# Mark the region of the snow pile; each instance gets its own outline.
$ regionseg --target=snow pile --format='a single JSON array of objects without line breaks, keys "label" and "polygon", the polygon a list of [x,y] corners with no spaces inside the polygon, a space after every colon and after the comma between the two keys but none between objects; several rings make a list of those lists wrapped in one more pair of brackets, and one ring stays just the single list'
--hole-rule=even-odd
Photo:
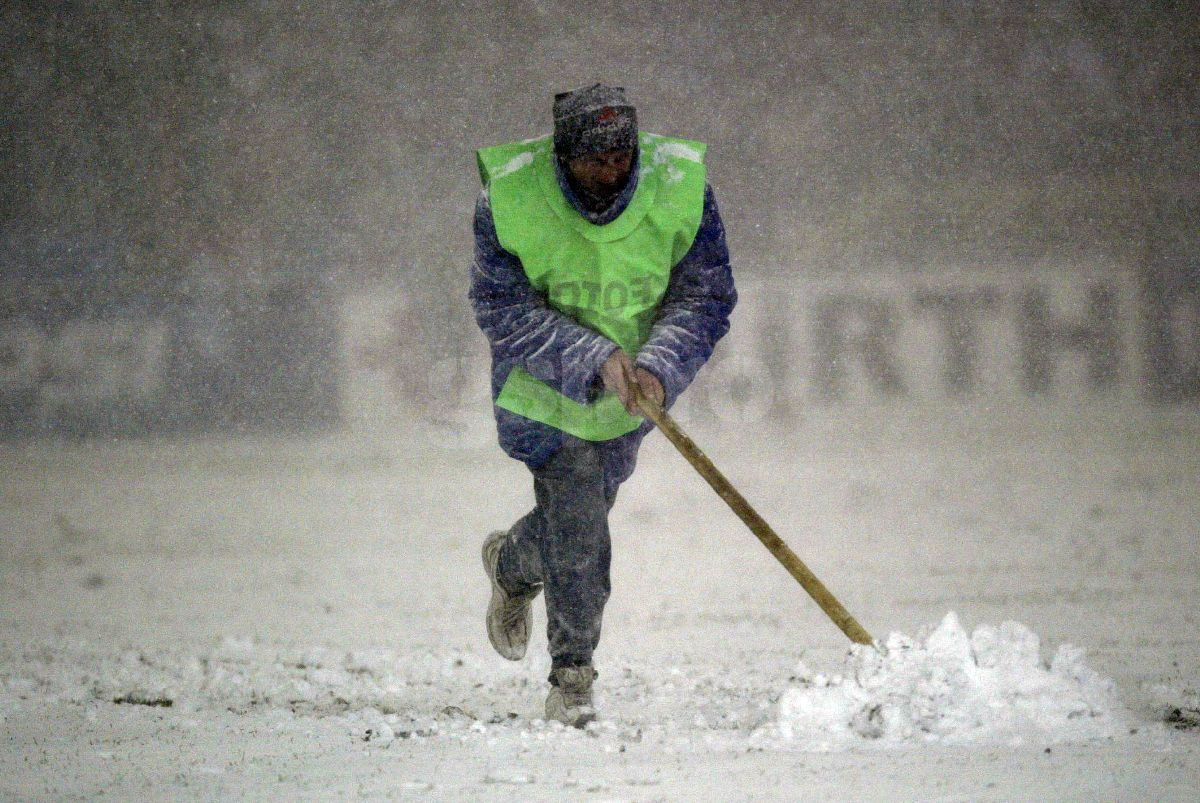
[{"label": "snow pile", "polygon": [[929,634],[914,640],[898,632],[888,636],[882,652],[869,647],[854,647],[847,658],[845,675],[825,678],[802,665],[796,670],[802,685],[788,690],[781,699],[779,729],[785,737],[810,749],[826,750],[873,742],[886,745],[1003,743],[1051,743],[1111,737],[1121,729],[1122,709],[1116,698],[1114,684],[1085,665],[1082,650],[1062,644],[1048,665],[1041,662],[1039,637],[1023,625],[1009,620],[998,627],[979,626],[969,637],[952,611]]}]

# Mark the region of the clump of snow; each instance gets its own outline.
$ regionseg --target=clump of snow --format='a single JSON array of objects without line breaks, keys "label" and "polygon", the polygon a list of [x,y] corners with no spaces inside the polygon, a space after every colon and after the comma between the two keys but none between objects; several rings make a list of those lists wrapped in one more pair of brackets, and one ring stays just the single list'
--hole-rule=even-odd
[{"label": "clump of snow", "polygon": [[1200,729],[1200,691],[1193,688],[1164,684],[1153,684],[1147,688],[1151,705],[1157,719],[1167,723],[1179,730],[1193,730]]},{"label": "clump of snow", "polygon": [[848,655],[843,676],[828,677],[798,666],[799,686],[790,689],[781,697],[779,729],[783,736],[809,749],[841,749],[854,744],[874,743],[899,746],[926,743],[961,744],[1009,744],[1081,741],[1114,736],[1122,726],[1123,710],[1116,697],[1114,683],[1086,666],[1082,650],[1063,644],[1048,664],[1041,661],[1039,636],[1020,623],[1008,621],[997,627],[981,626],[968,636],[953,611],[935,628],[914,640],[898,632],[889,635],[882,651],[858,645]]},{"label": "clump of snow", "polygon": [[353,735],[365,742],[369,742],[381,747],[388,747],[396,738],[396,733],[393,726],[399,722],[399,718],[395,714],[387,715],[375,708],[366,708],[358,711],[347,713],[343,718],[350,727]]}]

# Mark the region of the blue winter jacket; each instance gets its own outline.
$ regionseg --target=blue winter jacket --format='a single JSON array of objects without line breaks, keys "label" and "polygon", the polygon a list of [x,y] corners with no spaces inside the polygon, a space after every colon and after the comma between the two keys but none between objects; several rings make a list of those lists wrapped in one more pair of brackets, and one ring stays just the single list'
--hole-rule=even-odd
[{"label": "blue winter jacket", "polygon": [[[490,343],[492,359],[492,394],[494,402],[511,369],[518,365],[573,400],[583,403],[593,401],[601,391],[600,367],[617,347],[611,340],[549,306],[545,297],[531,286],[518,258],[500,246],[486,189],[479,195],[474,216],[475,250],[469,295],[477,321]],[[729,316],[737,300],[722,223],[712,189],[706,185],[702,222],[692,247],[674,267],[648,339],[633,361],[658,377],[665,391],[665,406],[670,407],[709,358],[717,341],[729,330]],[[547,461],[569,435],[548,425],[494,406],[500,444],[507,454],[535,468]],[[609,482],[620,483],[631,473],[640,441],[653,425],[648,419],[635,431],[607,443]],[[559,185],[571,205],[598,226],[615,219],[626,207],[636,188],[638,169],[635,163],[629,183],[607,211],[590,215],[570,187],[561,164],[556,161]]]}]

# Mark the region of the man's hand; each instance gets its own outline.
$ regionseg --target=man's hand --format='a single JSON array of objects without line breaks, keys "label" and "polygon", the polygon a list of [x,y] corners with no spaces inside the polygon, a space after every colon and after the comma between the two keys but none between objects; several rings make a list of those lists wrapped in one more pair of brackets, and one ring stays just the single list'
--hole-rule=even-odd
[{"label": "man's hand", "polygon": [[619,349],[614,351],[601,367],[600,373],[605,389],[616,394],[631,415],[640,415],[633,392],[635,388],[643,396],[660,408],[666,396],[660,382],[651,372],[636,366],[625,352]]},{"label": "man's hand", "polygon": [[635,372],[638,379],[638,385],[641,395],[650,400],[655,407],[662,408],[665,398],[665,392],[659,380],[649,371],[640,367],[636,367]]}]

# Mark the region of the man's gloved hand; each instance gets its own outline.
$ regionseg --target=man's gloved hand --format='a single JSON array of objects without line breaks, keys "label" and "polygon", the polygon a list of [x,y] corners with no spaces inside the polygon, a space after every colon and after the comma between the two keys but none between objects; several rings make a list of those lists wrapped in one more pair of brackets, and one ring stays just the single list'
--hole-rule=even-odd
[{"label": "man's gloved hand", "polygon": [[640,415],[632,390],[635,386],[638,391],[655,405],[661,407],[665,398],[665,394],[660,382],[651,372],[636,366],[625,352],[618,348],[602,365],[600,373],[605,389],[616,394],[631,415]]}]

